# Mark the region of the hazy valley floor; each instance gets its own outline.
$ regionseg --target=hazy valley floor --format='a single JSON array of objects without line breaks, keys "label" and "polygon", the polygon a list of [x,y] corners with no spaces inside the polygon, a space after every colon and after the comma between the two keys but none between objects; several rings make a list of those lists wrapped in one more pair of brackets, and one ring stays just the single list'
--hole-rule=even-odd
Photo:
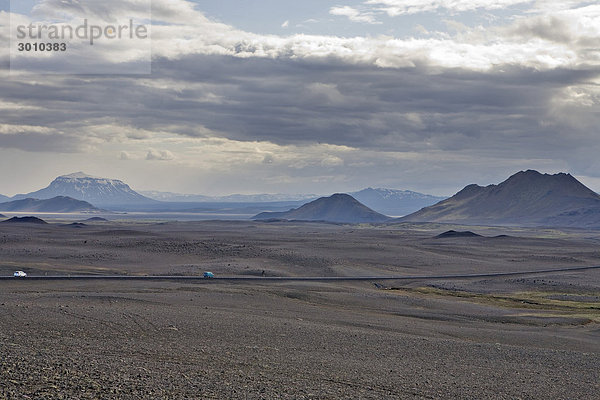
[{"label": "hazy valley floor", "polygon": [[[454,281],[385,283],[379,288],[372,283],[269,283],[249,284],[154,282],[76,282],[0,281],[0,398],[238,398],[242,399],[301,398],[507,398],[597,399],[600,393],[600,270],[537,276]],[[430,225],[356,226],[290,223],[206,222],[157,224],[111,223],[80,227],[54,225],[37,227],[0,226],[0,276],[22,269],[33,275],[81,273],[197,275],[208,269],[219,275],[320,276],[425,274],[512,271],[600,264],[600,232],[471,228],[487,238],[432,239],[435,235],[451,227]]]}]

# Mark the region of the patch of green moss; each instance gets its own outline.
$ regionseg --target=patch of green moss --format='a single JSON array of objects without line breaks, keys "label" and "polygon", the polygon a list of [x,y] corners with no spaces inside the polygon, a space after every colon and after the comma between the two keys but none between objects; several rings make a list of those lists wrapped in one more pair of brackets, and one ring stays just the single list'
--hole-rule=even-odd
[{"label": "patch of green moss", "polygon": [[[497,294],[469,292],[465,291],[444,289],[431,287],[419,287],[417,288],[397,289],[398,291],[419,294],[428,296],[451,297],[461,300],[501,307],[515,309],[522,309],[537,310],[549,312],[548,316],[587,318],[595,322],[600,322],[600,302],[586,301],[577,301],[577,296],[593,297],[600,296],[600,293],[587,293],[584,295],[575,295],[567,293],[555,292],[541,292],[533,291]],[[560,295],[568,296],[568,299],[557,299],[549,297],[562,296]]]}]

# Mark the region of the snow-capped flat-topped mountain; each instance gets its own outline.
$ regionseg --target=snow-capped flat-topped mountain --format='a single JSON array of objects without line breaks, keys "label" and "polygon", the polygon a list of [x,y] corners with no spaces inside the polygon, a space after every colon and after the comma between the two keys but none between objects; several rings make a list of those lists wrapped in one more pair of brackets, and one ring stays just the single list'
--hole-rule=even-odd
[{"label": "snow-capped flat-topped mountain", "polygon": [[49,187],[27,194],[14,196],[11,200],[18,200],[27,198],[44,199],[49,199],[58,196],[66,196],[75,199],[85,201],[97,206],[125,205],[154,203],[155,201],[144,196],[134,191],[126,184],[120,180],[114,179],[101,178],[88,175],[82,172],[78,172],[72,174],[60,176],[50,183]]},{"label": "snow-capped flat-topped mountain", "polygon": [[437,203],[445,199],[444,197],[438,197],[407,190],[402,190],[379,188],[367,188],[357,192],[349,193],[353,197],[368,207],[378,212],[388,215],[393,215],[397,216],[410,214],[423,208]]}]

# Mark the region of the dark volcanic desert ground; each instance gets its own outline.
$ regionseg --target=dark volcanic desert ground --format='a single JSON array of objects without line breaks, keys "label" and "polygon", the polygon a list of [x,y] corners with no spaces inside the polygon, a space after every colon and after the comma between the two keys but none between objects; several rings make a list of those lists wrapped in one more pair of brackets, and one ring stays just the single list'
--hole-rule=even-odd
[{"label": "dark volcanic desert ground", "polygon": [[[44,398],[70,399],[225,398],[250,399],[403,399],[407,398],[508,399],[598,399],[600,395],[600,270],[507,277],[428,281],[310,282],[48,281],[20,279],[0,281],[0,399]],[[78,274],[199,275],[208,270],[219,276],[335,276],[381,276],[503,272],[600,265],[600,231],[468,227],[484,237],[433,238],[442,232],[466,227],[425,224],[365,225],[358,226],[312,223],[210,222],[181,223],[101,222],[79,226],[56,223],[44,225],[0,224],[0,275],[10,275],[17,269],[32,275]]]}]

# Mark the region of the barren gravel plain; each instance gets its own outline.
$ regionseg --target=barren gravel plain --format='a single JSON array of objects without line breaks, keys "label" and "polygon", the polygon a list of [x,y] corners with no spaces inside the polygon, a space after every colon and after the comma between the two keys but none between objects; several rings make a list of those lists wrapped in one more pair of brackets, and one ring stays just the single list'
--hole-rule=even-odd
[{"label": "barren gravel plain", "polygon": [[[37,281],[22,279],[0,281],[0,399],[555,399],[600,399],[600,269],[524,276],[452,280],[347,282],[89,281]],[[600,231],[471,227],[426,224],[368,225],[357,226],[313,223],[225,221],[151,223],[122,221],[75,226],[54,221],[51,225],[0,225],[0,275],[9,275],[20,269],[31,275],[82,274],[165,275],[199,275],[208,270],[219,276],[382,276],[502,272],[600,265]],[[486,237],[435,239],[436,235],[450,229],[468,229]]]}]

